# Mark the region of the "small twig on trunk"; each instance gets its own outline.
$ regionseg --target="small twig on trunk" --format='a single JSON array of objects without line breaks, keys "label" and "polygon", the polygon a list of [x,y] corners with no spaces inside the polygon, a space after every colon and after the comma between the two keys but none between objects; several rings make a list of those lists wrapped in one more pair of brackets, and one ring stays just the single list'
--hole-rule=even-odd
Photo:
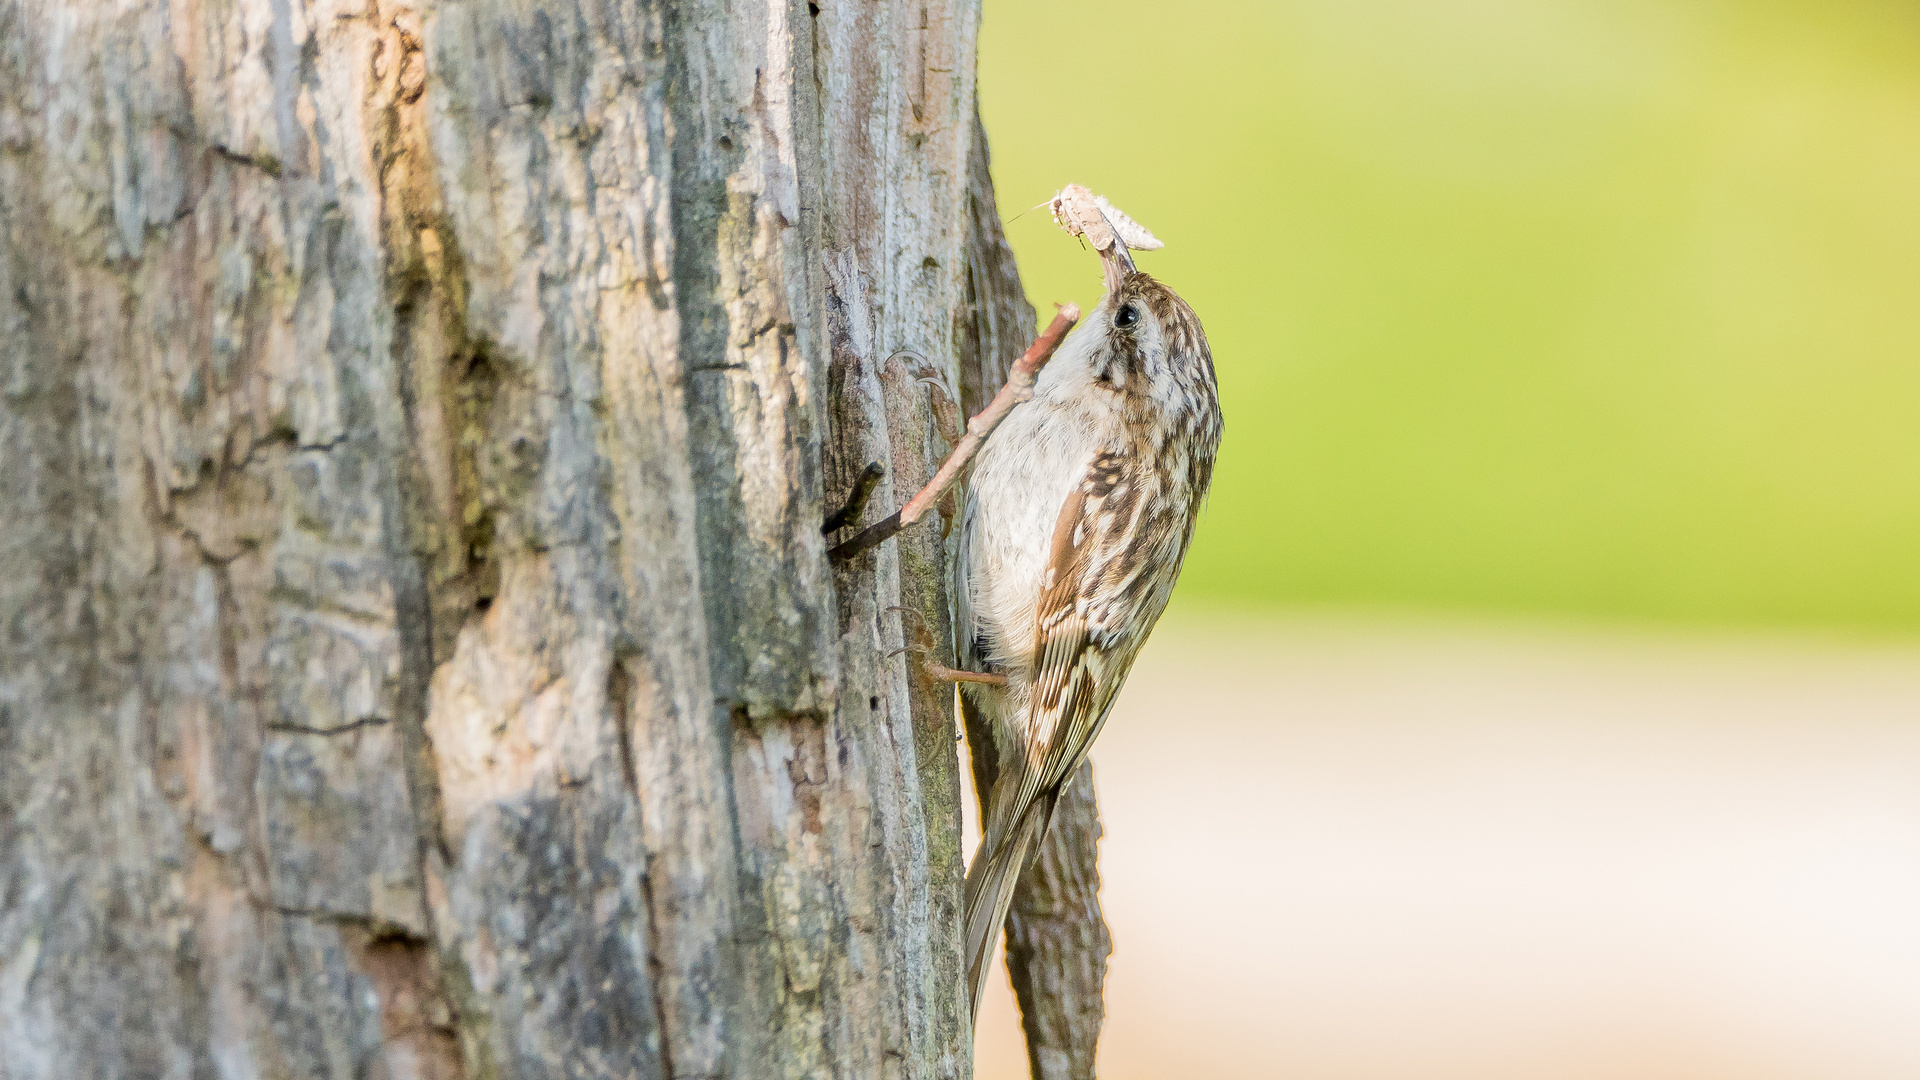
[{"label": "small twig on trunk", "polygon": [[838,530],[858,521],[884,473],[882,466],[877,462],[870,462],[856,479],[852,489],[844,505],[822,524],[822,534],[830,536]]},{"label": "small twig on trunk", "polygon": [[1011,371],[1006,382],[985,409],[968,422],[966,433],[928,484],[912,497],[899,511],[828,551],[830,560],[837,562],[848,560],[880,544],[923,518],[938,502],[942,494],[952,485],[986,440],[1014,406],[1031,398],[1038,374],[1079,319],[1079,307],[1069,303],[1061,307],[1049,326],[1037,337]]}]

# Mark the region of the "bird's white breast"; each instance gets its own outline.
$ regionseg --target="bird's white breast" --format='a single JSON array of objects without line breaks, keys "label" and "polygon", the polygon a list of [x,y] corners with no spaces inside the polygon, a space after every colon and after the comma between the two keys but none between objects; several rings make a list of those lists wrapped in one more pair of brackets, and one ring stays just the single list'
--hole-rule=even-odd
[{"label": "bird's white breast", "polygon": [[972,625],[961,632],[982,634],[990,647],[985,659],[1008,671],[1025,669],[1032,650],[1036,608],[1050,559],[1052,538],[1063,504],[1082,479],[1094,454],[1120,438],[1123,420],[1119,396],[1093,384],[1084,356],[1074,354],[1089,343],[1070,338],[1055,361],[1043,372],[1033,400],[1015,408],[982,449],[971,477],[960,568]]}]

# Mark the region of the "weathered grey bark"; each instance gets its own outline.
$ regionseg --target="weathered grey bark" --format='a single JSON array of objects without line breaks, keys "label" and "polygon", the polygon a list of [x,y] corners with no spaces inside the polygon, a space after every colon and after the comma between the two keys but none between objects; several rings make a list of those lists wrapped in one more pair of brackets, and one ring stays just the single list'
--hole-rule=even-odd
[{"label": "weathered grey bark", "polygon": [[[1097,845],[1101,832],[1090,761],[1081,768],[1064,792],[1038,856],[1018,882],[1006,925],[1006,955],[1010,980],[1021,1008],[1032,1074],[1038,1080],[1091,1080],[1104,1012],[1103,988],[1111,942],[1098,899]],[[1025,295],[995,202],[986,137],[976,118],[970,178],[968,274],[961,351],[962,402],[968,415],[978,411],[1004,381],[1009,367],[1035,333],[1036,317]],[[978,793],[990,792],[996,770],[993,736],[971,715],[967,730]]]},{"label": "weathered grey bark", "polygon": [[947,1077],[967,1074],[970,1042],[958,945],[958,786],[949,691],[926,681],[905,646],[946,647],[942,537],[928,528],[833,571],[817,526],[866,461],[888,465],[881,514],[931,473],[962,386],[976,3],[737,0],[123,0],[8,0],[0,9],[0,799],[0,1077],[50,1078]]}]

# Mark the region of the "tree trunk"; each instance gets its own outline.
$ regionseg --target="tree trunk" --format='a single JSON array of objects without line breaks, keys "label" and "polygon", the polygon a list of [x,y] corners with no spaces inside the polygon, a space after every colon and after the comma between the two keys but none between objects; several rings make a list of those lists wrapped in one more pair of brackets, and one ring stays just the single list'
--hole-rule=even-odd
[{"label": "tree trunk", "polygon": [[924,678],[910,648],[950,649],[942,530],[923,527],[839,569],[828,565],[819,524],[869,460],[888,469],[872,504],[885,514],[931,474],[983,354],[968,258],[976,2],[781,5],[754,0],[342,0],[7,0],[0,8],[0,594],[0,1079],[965,1077],[971,1054],[957,914],[962,863],[951,691]]}]

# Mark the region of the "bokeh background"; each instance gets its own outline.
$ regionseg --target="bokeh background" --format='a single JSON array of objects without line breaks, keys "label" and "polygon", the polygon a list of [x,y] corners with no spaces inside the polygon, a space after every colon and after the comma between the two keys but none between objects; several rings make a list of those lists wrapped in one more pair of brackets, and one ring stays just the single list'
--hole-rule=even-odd
[{"label": "bokeh background", "polygon": [[[1034,303],[1097,298],[1097,261],[1033,207],[1070,180],[1106,194],[1168,243],[1139,261],[1185,294],[1208,325],[1229,420],[1213,497],[1174,605],[1095,754],[1111,831],[1104,850],[1116,944],[1102,1077],[1888,1079],[1920,1076],[1920,584],[1920,7],[1878,0],[1232,0],[1173,5],[1132,0],[988,0],[981,38],[980,90],[1001,207]],[[1024,1076],[1010,1005],[999,999],[982,1022],[981,1076]]]}]

